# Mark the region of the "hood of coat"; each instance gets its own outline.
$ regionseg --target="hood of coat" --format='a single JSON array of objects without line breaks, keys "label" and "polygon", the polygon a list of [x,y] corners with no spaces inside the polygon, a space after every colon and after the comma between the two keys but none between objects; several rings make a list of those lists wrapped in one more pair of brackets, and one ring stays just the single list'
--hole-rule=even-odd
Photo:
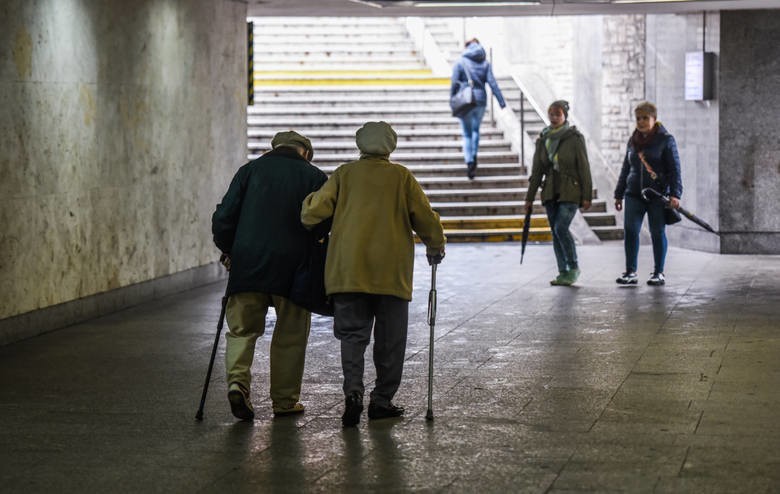
[{"label": "hood of coat", "polygon": [[387,156],[396,148],[397,140],[397,134],[388,123],[381,121],[379,122],[368,122],[359,129],[356,134],[356,143],[362,155]]},{"label": "hood of coat", "polygon": [[467,46],[463,54],[464,57],[476,63],[483,63],[486,59],[486,53],[483,47],[478,42],[473,42]]}]

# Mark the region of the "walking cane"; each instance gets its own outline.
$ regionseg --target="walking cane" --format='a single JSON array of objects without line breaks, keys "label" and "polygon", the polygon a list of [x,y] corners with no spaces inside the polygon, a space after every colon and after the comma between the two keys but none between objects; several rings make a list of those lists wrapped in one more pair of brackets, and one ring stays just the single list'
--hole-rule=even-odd
[{"label": "walking cane", "polygon": [[203,412],[208,389],[216,353],[218,346],[225,318],[227,298],[227,289],[225,294],[222,298],[221,305],[221,311],[219,321],[217,325],[217,331],[212,350],[201,398],[199,407],[195,416],[196,420],[201,421],[203,420]]},{"label": "walking cane", "polygon": [[430,328],[428,374],[428,396],[426,420],[433,421],[432,400],[433,376],[434,341],[434,330],[435,324],[437,303],[436,282],[437,263],[432,265],[431,285],[431,289],[429,293],[428,308],[428,317]]}]

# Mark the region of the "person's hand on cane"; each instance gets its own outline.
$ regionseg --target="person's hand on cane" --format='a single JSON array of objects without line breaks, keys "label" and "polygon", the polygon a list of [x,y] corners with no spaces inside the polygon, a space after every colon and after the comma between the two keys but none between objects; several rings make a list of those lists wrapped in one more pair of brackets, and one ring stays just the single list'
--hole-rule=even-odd
[{"label": "person's hand on cane", "polygon": [[439,253],[431,254],[427,254],[427,256],[428,262],[431,266],[440,264],[445,256],[445,252],[443,248]]},{"label": "person's hand on cane", "polygon": [[227,269],[225,270],[230,271],[231,267],[231,259],[229,254],[223,253],[222,252],[219,262]]}]

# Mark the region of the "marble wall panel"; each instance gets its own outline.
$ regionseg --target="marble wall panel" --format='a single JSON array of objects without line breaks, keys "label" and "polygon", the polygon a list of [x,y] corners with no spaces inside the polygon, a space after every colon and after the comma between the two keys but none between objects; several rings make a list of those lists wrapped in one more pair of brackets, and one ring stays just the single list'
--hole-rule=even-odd
[{"label": "marble wall panel", "polygon": [[137,2],[84,0],[9,0],[0,5],[0,143],[0,307],[0,319],[190,270],[213,262],[218,255],[210,236],[210,216],[237,167],[245,161],[246,138],[245,39],[246,4],[233,1],[146,0]]},{"label": "marble wall panel", "polygon": [[777,213],[778,198],[780,194],[780,135],[777,130],[775,109],[780,106],[780,10],[728,11],[721,14],[722,29],[719,92],[721,99],[720,133],[723,138],[720,144],[720,190],[721,226],[724,231],[722,252],[730,253],[751,253],[780,254],[780,217]]}]

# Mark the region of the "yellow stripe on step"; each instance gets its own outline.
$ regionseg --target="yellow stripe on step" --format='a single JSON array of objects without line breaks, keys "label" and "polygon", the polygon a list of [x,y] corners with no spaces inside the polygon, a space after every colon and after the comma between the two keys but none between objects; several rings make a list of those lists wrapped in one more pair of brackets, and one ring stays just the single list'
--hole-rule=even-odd
[{"label": "yellow stripe on step", "polygon": [[431,69],[410,69],[388,70],[375,70],[367,69],[365,70],[300,70],[278,71],[254,71],[255,78],[270,77],[268,78],[323,77],[327,78],[340,77],[360,77],[364,76],[385,77],[389,76],[393,77],[410,76],[433,76]]},{"label": "yellow stripe on step", "polygon": [[[455,219],[441,218],[441,223],[445,229],[461,230],[466,229],[472,230],[477,229],[505,229],[509,228],[522,229],[523,225],[523,217],[516,218],[489,218],[467,219]],[[549,225],[547,217],[531,217],[531,229],[538,228],[549,229]]]},{"label": "yellow stripe on step", "polygon": [[448,87],[451,80],[444,78],[380,78],[350,79],[330,79],[326,78],[314,79],[298,79],[294,78],[286,79],[256,79],[254,81],[256,86],[310,86],[333,85],[357,86],[362,85],[372,86],[393,85],[415,85],[438,86]]}]

